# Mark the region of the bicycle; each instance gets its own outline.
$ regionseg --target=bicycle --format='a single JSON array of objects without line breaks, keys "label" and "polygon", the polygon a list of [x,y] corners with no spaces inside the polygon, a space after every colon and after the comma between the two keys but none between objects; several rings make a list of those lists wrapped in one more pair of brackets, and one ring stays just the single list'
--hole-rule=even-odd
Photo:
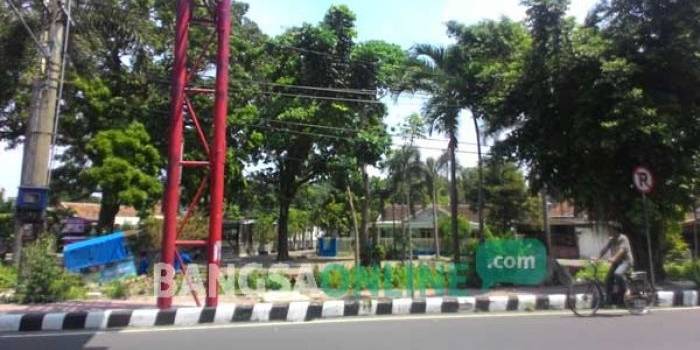
[{"label": "bicycle", "polygon": [[[606,299],[604,289],[605,283],[598,278],[599,265],[593,262],[588,262],[593,269],[593,278],[582,280],[573,280],[570,284],[567,291],[567,306],[574,314],[580,317],[590,317],[595,315],[600,308],[606,305]],[[631,271],[625,274],[625,278],[628,290],[623,299],[625,308],[633,315],[643,315],[649,312],[649,307],[655,303],[655,298],[656,294],[654,288],[650,283],[647,277],[647,273],[642,271]]]}]

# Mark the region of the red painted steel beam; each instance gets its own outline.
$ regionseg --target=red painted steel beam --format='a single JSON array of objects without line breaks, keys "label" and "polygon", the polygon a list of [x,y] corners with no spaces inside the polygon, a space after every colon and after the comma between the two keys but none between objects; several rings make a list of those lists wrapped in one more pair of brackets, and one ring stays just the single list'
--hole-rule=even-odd
[{"label": "red painted steel beam", "polygon": [[186,90],[188,93],[195,94],[214,94],[216,93],[216,89],[203,88],[197,87],[187,87]]},{"label": "red painted steel beam", "polygon": [[210,162],[204,161],[190,161],[185,160],[181,161],[182,166],[186,167],[190,167],[194,168],[199,167],[206,167],[210,165]]},{"label": "red painted steel beam", "polygon": [[188,247],[206,247],[209,243],[205,240],[177,240],[176,243],[177,246]]},{"label": "red painted steel beam", "polygon": [[[177,4],[176,37],[174,52],[174,58],[171,99],[170,140],[168,155],[168,177],[163,201],[164,207],[164,225],[163,232],[161,262],[172,267],[175,256],[175,246],[180,194],[179,190],[181,179],[181,167],[184,123],[183,112],[185,89],[187,82],[187,56],[189,35],[188,31],[192,13],[192,5],[191,0],[179,0]],[[162,309],[170,308],[172,304],[172,296],[158,295],[157,306]],[[169,286],[173,283],[171,275],[163,273],[160,286],[160,291],[167,291]]]},{"label": "red painted steel beam", "polygon": [[216,58],[217,69],[216,78],[216,92],[214,106],[214,125],[213,142],[211,147],[210,186],[210,216],[208,254],[208,284],[206,302],[206,306],[215,307],[218,303],[218,288],[212,287],[217,285],[219,268],[221,257],[221,246],[223,215],[224,183],[226,152],[226,134],[228,106],[228,88],[229,78],[228,74],[230,53],[229,44],[229,39],[231,32],[231,0],[220,0],[217,4],[217,20],[216,24],[218,47]]},{"label": "red painted steel beam", "polygon": [[208,157],[210,154],[210,150],[208,142],[207,142],[205,134],[201,126],[201,124],[193,107],[190,100],[186,96],[185,101],[188,111],[188,115],[194,124],[201,144]]}]

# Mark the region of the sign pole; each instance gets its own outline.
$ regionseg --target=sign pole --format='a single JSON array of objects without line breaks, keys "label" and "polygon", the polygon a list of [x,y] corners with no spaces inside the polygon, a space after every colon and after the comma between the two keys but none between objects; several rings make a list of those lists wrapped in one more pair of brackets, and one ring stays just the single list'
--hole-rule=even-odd
[{"label": "sign pole", "polygon": [[655,276],[653,258],[650,231],[648,216],[647,207],[647,200],[646,193],[642,191],[643,209],[643,215],[644,219],[645,231],[647,243],[649,262],[649,268],[652,286],[652,288],[656,286],[655,280]]},{"label": "sign pole", "polygon": [[643,216],[648,253],[649,263],[649,269],[652,286],[656,285],[655,280],[655,276],[653,258],[651,239],[648,214],[647,194],[653,190],[655,182],[654,177],[650,170],[644,167],[639,166],[633,170],[633,181],[635,186],[642,196]]}]

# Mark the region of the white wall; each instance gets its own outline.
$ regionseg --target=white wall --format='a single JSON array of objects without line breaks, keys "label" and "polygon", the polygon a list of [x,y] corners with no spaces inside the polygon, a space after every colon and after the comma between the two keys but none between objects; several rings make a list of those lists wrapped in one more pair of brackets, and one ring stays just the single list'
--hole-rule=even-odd
[{"label": "white wall", "polygon": [[140,221],[140,217],[122,217],[118,216],[116,217],[115,218],[115,224],[123,226],[124,225],[129,225],[134,226],[138,225]]},{"label": "white wall", "polygon": [[608,229],[606,225],[591,225],[593,226],[581,227],[576,228],[577,241],[579,249],[579,254],[581,258],[588,258],[597,256],[608,241],[609,237]]}]

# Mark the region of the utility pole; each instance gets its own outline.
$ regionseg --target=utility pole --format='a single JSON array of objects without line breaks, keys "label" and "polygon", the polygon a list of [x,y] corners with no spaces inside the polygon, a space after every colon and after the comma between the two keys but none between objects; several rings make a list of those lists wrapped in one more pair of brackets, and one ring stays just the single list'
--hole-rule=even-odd
[{"label": "utility pole", "polygon": [[46,7],[46,29],[41,38],[44,55],[42,55],[40,74],[34,82],[31,106],[25,139],[21,177],[21,182],[17,201],[16,226],[13,256],[16,266],[20,263],[25,224],[34,224],[36,234],[36,226],[42,226],[44,213],[47,203],[48,189],[49,185],[48,180],[50,157],[53,138],[55,118],[58,106],[57,102],[62,61],[66,20],[63,11],[62,5],[59,0],[48,0]]}]

